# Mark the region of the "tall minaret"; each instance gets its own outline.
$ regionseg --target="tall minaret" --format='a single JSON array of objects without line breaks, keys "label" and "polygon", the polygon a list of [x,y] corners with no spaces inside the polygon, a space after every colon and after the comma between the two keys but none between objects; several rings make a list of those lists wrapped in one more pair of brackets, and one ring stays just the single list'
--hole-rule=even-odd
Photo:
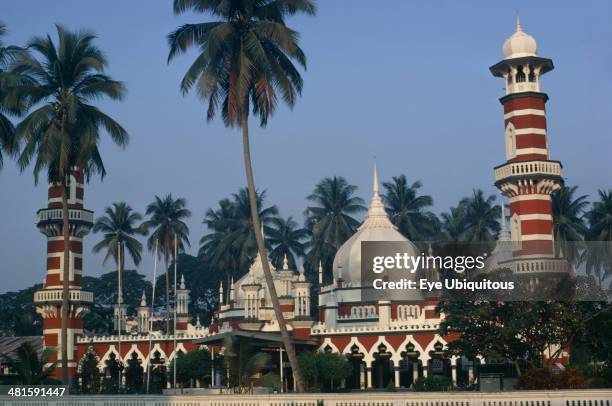
[{"label": "tall minaret", "polygon": [[[62,191],[61,186],[54,184],[48,184],[48,206],[44,209],[40,209],[37,213],[37,227],[47,238],[47,270],[44,288],[35,293],[34,298],[38,313],[43,317],[43,324],[44,346],[57,348],[57,352],[50,361],[59,361],[61,356],[61,308],[63,293],[62,289],[64,264],[63,260],[64,248],[62,230],[62,210],[61,199]],[[70,175],[68,190],[69,220],[70,237],[69,296],[70,302],[68,324],[68,370],[69,377],[73,377],[77,366],[75,341],[83,332],[83,317],[93,298],[92,292],[82,291],[83,238],[90,230],[93,224],[93,212],[83,208],[84,189],[82,172],[75,170]],[[61,377],[61,366],[59,362],[54,374],[57,378]]]},{"label": "tall minaret", "polygon": [[550,59],[539,57],[535,39],[523,31],[518,16],[515,31],[503,44],[504,59],[489,69],[493,75],[504,79],[506,95],[499,98],[504,110],[504,115],[506,162],[495,168],[495,184],[509,200],[511,240],[519,243],[520,248],[513,253],[514,257],[549,258],[553,255],[553,228],[551,198],[551,193],[562,186],[562,166],[560,162],[549,159],[545,104],[549,98],[541,89],[541,77],[553,69],[553,63]]}]

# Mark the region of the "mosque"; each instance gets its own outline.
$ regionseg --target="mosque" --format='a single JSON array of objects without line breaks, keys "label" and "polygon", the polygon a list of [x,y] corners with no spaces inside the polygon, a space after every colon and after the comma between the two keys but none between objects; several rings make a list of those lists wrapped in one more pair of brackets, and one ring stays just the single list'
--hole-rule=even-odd
[{"label": "mosque", "polygon": [[[436,311],[437,296],[418,293],[372,301],[363,301],[361,278],[361,242],[374,241],[404,242],[418,249],[400,233],[390,221],[378,191],[378,174],[374,168],[373,190],[366,217],[354,235],[339,248],[333,262],[333,282],[323,286],[322,269],[319,270],[318,298],[311,298],[311,284],[307,282],[302,271],[289,268],[287,260],[281,269],[273,269],[273,278],[287,326],[299,350],[306,348],[346,354],[353,367],[353,374],[344,384],[351,389],[383,388],[391,383],[398,387],[409,387],[419,377],[435,374],[446,375],[456,383],[473,381],[475,367],[487,360],[450,357],[444,352],[447,344],[458,337],[454,334],[440,336],[437,328],[445,316]],[[94,299],[91,292],[82,290],[82,241],[93,225],[93,212],[84,209],[83,174],[77,171],[71,177],[69,199],[70,233],[70,300],[68,346],[68,366],[70,375],[74,376],[84,355],[93,351],[99,359],[101,369],[108,357],[119,357],[125,362],[132,357],[141,360],[142,366],[168,364],[179,351],[187,352],[205,345],[218,353],[225,333],[251,337],[261,346],[278,351],[281,366],[285,364],[278,326],[263,276],[261,258],[257,257],[247,274],[231,283],[229,295],[219,291],[220,305],[210,325],[193,324],[189,315],[189,283],[182,278],[177,293],[177,323],[176,336],[150,330],[151,309],[144,294],[140,307],[127,325],[124,305],[115,305],[116,336],[88,336],[83,334],[83,316]],[[500,99],[503,108],[505,162],[494,168],[495,184],[509,203],[509,232],[503,212],[501,240],[510,240],[521,244],[503,264],[515,272],[536,277],[542,273],[569,272],[567,264],[553,255],[551,193],[562,185],[562,164],[549,159],[545,107],[548,97],[542,90],[541,77],[553,69],[552,60],[539,56],[535,39],[523,31],[517,17],[516,31],[503,43],[503,59],[490,68],[491,74],[504,80],[505,94]],[[37,226],[47,238],[47,273],[44,287],[35,293],[36,309],[44,320],[44,344],[57,347],[60,342],[63,254],[61,190],[53,184],[48,187],[48,207],[37,212]],[[311,314],[311,300],[318,300],[317,314]],[[219,377],[213,375],[212,384],[219,383]]]}]

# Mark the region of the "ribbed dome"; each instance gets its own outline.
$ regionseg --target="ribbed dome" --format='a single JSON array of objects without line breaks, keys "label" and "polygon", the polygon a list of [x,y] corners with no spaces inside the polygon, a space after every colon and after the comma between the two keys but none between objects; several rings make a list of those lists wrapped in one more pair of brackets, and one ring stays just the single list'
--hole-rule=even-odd
[{"label": "ribbed dome", "polygon": [[[389,219],[384,206],[379,195],[378,186],[378,178],[376,166],[374,168],[374,186],[373,194],[364,223],[359,228],[356,233],[341,246],[337,252],[333,262],[334,278],[336,279],[340,277],[347,283],[354,287],[361,286],[361,241],[376,241],[409,242],[409,240],[401,234]],[[412,243],[413,254],[418,255],[419,251]]]},{"label": "ribbed dome", "polygon": [[503,44],[503,49],[504,59],[509,59],[530,56],[537,56],[537,44],[534,38],[522,30],[519,17],[517,15],[516,30]]}]

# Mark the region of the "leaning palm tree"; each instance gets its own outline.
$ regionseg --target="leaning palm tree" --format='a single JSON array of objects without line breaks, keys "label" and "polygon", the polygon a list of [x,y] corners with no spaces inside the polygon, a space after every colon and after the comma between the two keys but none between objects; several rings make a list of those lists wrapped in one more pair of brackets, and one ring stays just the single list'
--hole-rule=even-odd
[{"label": "leaning palm tree", "polygon": [[16,115],[20,113],[20,108],[9,103],[7,99],[7,94],[10,90],[11,86],[15,84],[15,80],[19,79],[19,76],[13,75],[8,71],[11,64],[14,63],[18,56],[24,52],[22,48],[15,46],[5,45],[3,39],[7,32],[6,26],[0,21],[0,170],[4,164],[3,154],[14,156],[17,152],[17,144],[15,136],[15,129],[13,124],[7,115]]},{"label": "leaning palm tree", "polygon": [[426,209],[433,207],[433,198],[428,195],[419,195],[418,193],[423,184],[419,181],[415,181],[409,186],[407,182],[406,176],[402,174],[398,177],[393,177],[391,182],[383,182],[383,186],[386,192],[383,196],[387,211],[392,222],[404,236],[413,241],[421,241],[429,239],[433,237],[436,230],[437,219],[434,214]]},{"label": "leaning palm tree", "polygon": [[478,189],[473,191],[473,195],[464,199],[460,202],[460,206],[463,206],[465,211],[465,229],[462,240],[466,241],[475,242],[493,241],[499,232],[500,228],[499,220],[501,207],[494,204],[496,198],[495,194],[485,197],[483,190]]},{"label": "leaning palm tree", "polygon": [[163,258],[165,266],[166,304],[166,332],[170,331],[170,291],[169,272],[170,256],[174,253],[173,246],[176,238],[179,253],[184,251],[185,245],[190,246],[188,235],[189,231],[188,227],[183,220],[191,216],[191,212],[186,207],[186,200],[183,198],[174,199],[171,194],[167,194],[163,199],[155,195],[155,200],[146,207],[146,215],[151,217],[143,223],[143,227],[148,230],[154,228],[149,238],[147,244],[149,251],[154,252],[156,246],[159,247],[159,255]]},{"label": "leaning palm tree", "polygon": [[[106,215],[96,219],[93,229],[94,233],[100,232],[104,233],[103,239],[92,248],[95,253],[105,250],[106,254],[103,261],[104,264],[110,257],[114,258],[117,268],[117,275],[119,286],[122,284],[121,280],[125,266],[125,255],[126,249],[129,254],[134,264],[138,265],[142,258],[142,244],[133,236],[138,235],[146,236],[146,228],[141,224],[135,224],[143,219],[139,213],[133,211],[131,207],[124,202],[117,203],[113,203],[111,207],[106,207],[105,211]],[[120,303],[119,298],[122,292],[118,291],[118,303]]]},{"label": "leaning palm tree", "polygon": [[281,268],[283,264],[284,258],[287,258],[289,269],[297,269],[297,263],[296,259],[305,255],[305,245],[304,241],[308,236],[307,230],[300,228],[290,215],[288,218],[277,217],[272,219],[270,227],[267,233],[267,238],[272,248],[270,255],[270,259],[276,268]]},{"label": "leaning palm tree", "polygon": [[94,45],[95,35],[87,31],[72,32],[61,26],[57,26],[58,42],[54,42],[50,36],[36,37],[29,41],[28,46],[38,57],[22,53],[12,68],[12,73],[28,77],[28,81],[14,86],[11,91],[14,102],[28,105],[33,110],[16,126],[16,136],[23,146],[18,162],[22,171],[34,160],[34,176],[37,184],[41,170],[45,171],[49,182],[61,187],[62,217],[63,223],[61,233],[64,245],[63,294],[61,325],[62,381],[68,385],[67,350],[67,332],[70,264],[69,243],[70,237],[68,199],[68,189],[72,173],[83,173],[87,181],[93,174],[98,174],[103,178],[106,173],[98,145],[103,128],[117,145],[124,147],[128,144],[128,134],[118,123],[91,103],[106,97],[119,101],[125,93],[124,85],[103,73],[107,65],[107,61],[100,49]]},{"label": "leaning palm tree", "polygon": [[170,48],[168,61],[193,46],[198,48],[199,54],[187,71],[181,83],[181,89],[185,94],[195,85],[198,95],[208,103],[207,118],[211,120],[219,108],[226,126],[242,128],[243,152],[251,212],[258,251],[261,258],[266,282],[285,347],[296,378],[298,390],[303,390],[303,381],[273,282],[257,211],[255,184],[251,160],[248,119],[251,109],[263,128],[275,110],[279,95],[291,108],[302,89],[303,82],[299,72],[293,64],[294,59],[305,68],[306,57],[298,45],[298,33],[285,26],[285,17],[300,13],[315,14],[315,7],[312,0],[174,0],[174,13],[179,14],[189,11],[212,14],[218,21],[183,25],[167,36]]},{"label": "leaning palm tree", "polygon": [[589,227],[585,237],[587,241],[583,257],[585,261],[587,273],[596,275],[600,286],[603,286],[603,282],[612,274],[612,190],[598,190],[599,200],[593,203],[592,207],[585,215],[589,223]]},{"label": "leaning palm tree", "polygon": [[578,243],[583,240],[583,236],[587,234],[588,230],[585,221],[585,213],[588,205],[587,196],[583,195],[575,197],[577,186],[564,186],[552,193],[553,236],[555,243],[555,250],[557,255],[563,254],[564,257],[571,261],[578,260]]}]

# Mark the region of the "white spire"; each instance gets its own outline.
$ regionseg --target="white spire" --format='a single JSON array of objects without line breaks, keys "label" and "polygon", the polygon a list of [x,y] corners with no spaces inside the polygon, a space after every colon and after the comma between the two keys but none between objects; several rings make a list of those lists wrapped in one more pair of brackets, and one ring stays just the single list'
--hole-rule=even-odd
[{"label": "white spire", "polygon": [[224,300],[223,293],[223,286],[221,282],[220,281],[219,290],[219,304],[223,304]]},{"label": "white spire", "polygon": [[180,289],[186,289],[184,274],[182,274],[181,277],[180,285]]},{"label": "white spire", "polygon": [[305,273],[303,265],[300,265],[298,268],[299,275],[298,280],[301,281],[305,281]]},{"label": "white spire", "polygon": [[500,217],[501,229],[498,238],[499,241],[510,241],[511,239],[510,233],[507,227],[506,219],[505,208],[503,197],[503,195],[501,195],[501,219]]},{"label": "white spire", "polygon": [[198,314],[196,318],[196,327],[201,327],[200,319],[199,314]]},{"label": "white spire", "polygon": [[379,192],[379,188],[378,175],[376,162],[374,162],[373,169],[373,192],[375,196],[378,196]]},{"label": "white spire", "polygon": [[140,306],[143,307],[147,306],[146,299],[145,290],[143,290],[141,300]]},{"label": "white spire", "polygon": [[522,31],[522,29],[520,21],[520,17],[518,13],[517,12],[516,19],[516,32]]},{"label": "white spire", "polygon": [[234,280],[232,275],[231,279],[230,290],[229,295],[230,293],[230,301],[233,301],[234,299],[234,293],[235,295],[234,288]]},{"label": "white spire", "polygon": [[373,170],[373,193],[364,222],[359,228],[396,228],[389,219],[385,208],[379,195],[378,173],[376,163],[374,163]]},{"label": "white spire", "polygon": [[288,258],[286,254],[284,255],[283,264],[283,270],[288,270],[289,268]]}]

